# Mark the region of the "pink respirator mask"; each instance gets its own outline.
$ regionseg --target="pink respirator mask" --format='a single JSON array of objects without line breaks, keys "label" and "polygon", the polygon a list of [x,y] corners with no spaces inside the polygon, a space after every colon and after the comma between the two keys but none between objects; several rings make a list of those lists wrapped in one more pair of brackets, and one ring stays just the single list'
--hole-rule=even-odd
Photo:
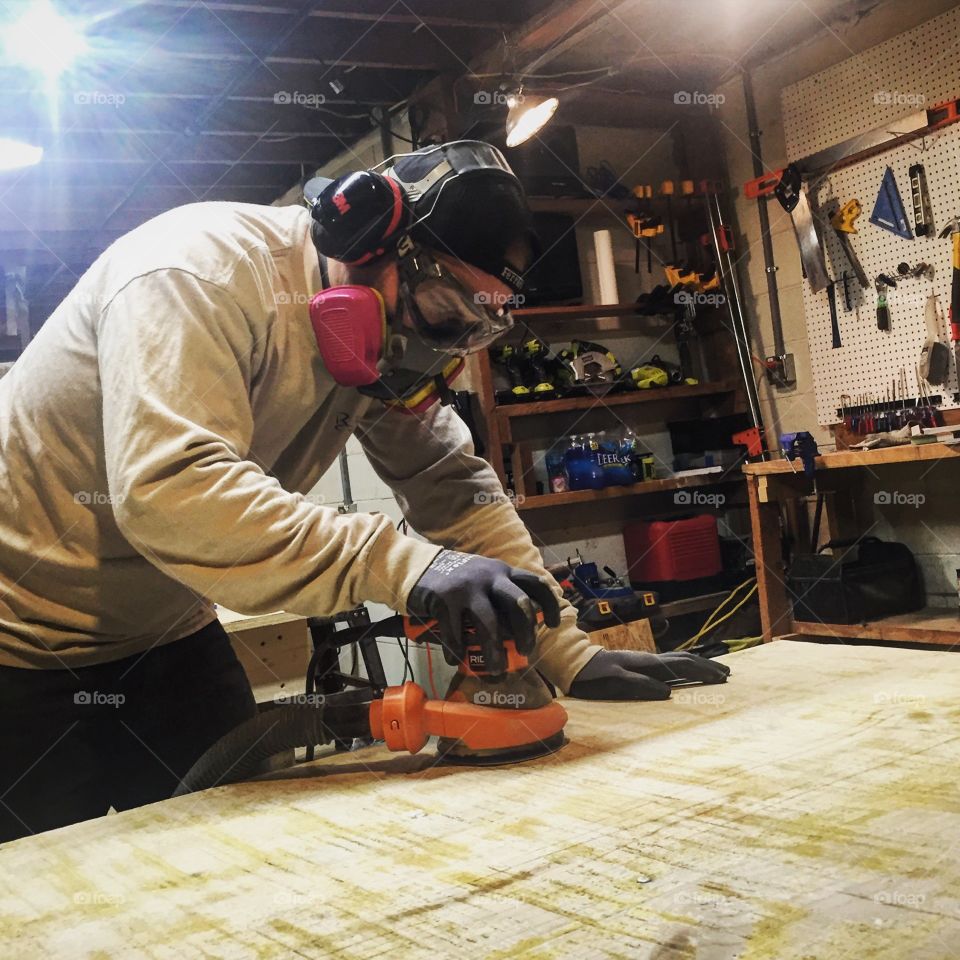
[{"label": "pink respirator mask", "polygon": [[341,285],[319,291],[309,302],[310,319],[325,367],[338,385],[354,388],[404,412],[420,413],[442,399],[448,385],[463,371],[463,358],[450,356],[422,344],[414,331],[395,332],[388,325],[384,301],[378,291],[370,287],[357,285]]}]

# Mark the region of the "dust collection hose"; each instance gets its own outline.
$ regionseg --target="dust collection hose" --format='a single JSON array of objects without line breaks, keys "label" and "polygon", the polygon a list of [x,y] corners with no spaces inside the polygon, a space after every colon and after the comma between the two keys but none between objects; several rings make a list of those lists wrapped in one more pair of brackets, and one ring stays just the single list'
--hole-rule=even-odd
[{"label": "dust collection hose", "polygon": [[336,699],[329,702],[282,704],[258,714],[227,733],[204,752],[183,778],[174,793],[174,797],[220,785],[244,780],[264,771],[261,766],[269,757],[294,748],[327,744],[333,741],[367,737],[371,735],[370,704],[374,694],[369,690],[357,690],[337,694]]}]

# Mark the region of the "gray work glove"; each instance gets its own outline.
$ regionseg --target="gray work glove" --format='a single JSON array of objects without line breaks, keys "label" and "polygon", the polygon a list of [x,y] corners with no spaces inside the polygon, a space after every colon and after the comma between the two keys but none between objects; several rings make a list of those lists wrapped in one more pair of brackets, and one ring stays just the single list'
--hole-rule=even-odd
[{"label": "gray work glove", "polygon": [[712,684],[725,682],[730,672],[726,665],[686,652],[658,654],[630,651],[616,651],[600,650],[577,674],[570,686],[569,693],[571,697],[590,700],[665,700],[671,696],[671,683],[697,683]]},{"label": "gray work glove", "polygon": [[448,664],[457,665],[464,659],[468,643],[464,630],[464,614],[476,631],[475,640],[482,648],[487,668],[492,673],[503,673],[507,664],[502,642],[513,639],[518,651],[525,655],[531,654],[535,646],[538,609],[542,609],[546,624],[550,627],[560,626],[560,608],[556,595],[545,580],[532,573],[512,567],[502,561],[444,549],[420,577],[408,596],[407,612],[417,617],[436,620],[441,634],[444,656]]}]

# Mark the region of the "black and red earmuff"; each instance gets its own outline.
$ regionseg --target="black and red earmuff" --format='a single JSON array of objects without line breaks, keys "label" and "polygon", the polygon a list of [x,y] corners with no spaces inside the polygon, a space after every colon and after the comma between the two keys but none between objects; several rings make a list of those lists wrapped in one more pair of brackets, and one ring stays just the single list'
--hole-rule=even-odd
[{"label": "black and red earmuff", "polygon": [[392,244],[411,223],[411,210],[402,187],[394,180],[375,171],[359,171],[329,182],[312,203],[312,236],[317,249],[323,256],[349,264],[363,264],[387,253]]}]

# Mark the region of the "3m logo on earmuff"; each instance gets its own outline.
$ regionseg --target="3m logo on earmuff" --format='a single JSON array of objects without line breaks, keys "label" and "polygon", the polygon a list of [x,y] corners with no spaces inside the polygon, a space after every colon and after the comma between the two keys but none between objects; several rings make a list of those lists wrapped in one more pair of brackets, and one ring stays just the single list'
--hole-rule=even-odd
[{"label": "3m logo on earmuff", "polygon": [[390,241],[408,226],[410,214],[401,186],[376,171],[359,171],[330,182],[322,191],[311,208],[313,241],[322,255],[346,263],[364,263],[386,252]]}]

